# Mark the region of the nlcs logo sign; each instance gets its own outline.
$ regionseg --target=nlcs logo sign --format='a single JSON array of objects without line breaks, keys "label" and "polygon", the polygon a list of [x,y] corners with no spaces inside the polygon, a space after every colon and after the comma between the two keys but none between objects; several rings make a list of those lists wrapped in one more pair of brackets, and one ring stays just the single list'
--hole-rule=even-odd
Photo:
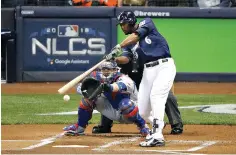
[{"label": "nlcs logo sign", "polygon": [[[48,55],[59,55],[63,56],[68,55],[87,55],[85,54],[94,55],[104,55],[106,52],[105,43],[106,43],[104,38],[88,38],[90,39],[82,38],[70,38],[66,44],[68,44],[69,49],[68,50],[62,49],[58,49],[57,46],[57,38],[47,38],[46,41],[46,45],[45,45],[37,39],[36,38],[32,38],[32,54],[35,55],[37,54],[37,48],[38,48],[42,51]],[[74,49],[75,44],[79,44],[81,45],[81,49]],[[86,44],[88,48],[83,48]]]},{"label": "nlcs logo sign", "polygon": [[[38,49],[48,55],[59,55],[63,56],[68,55],[87,55],[85,54],[93,55],[104,55],[106,51],[105,44],[106,43],[104,38],[87,38],[89,39],[83,38],[78,38],[79,34],[79,26],[77,25],[59,25],[57,29],[57,34],[59,38],[46,38],[46,45],[41,42],[36,38],[32,38],[32,55],[36,55],[38,51],[37,49]],[[59,47],[57,47],[58,43],[61,43],[65,44],[63,49],[59,49]],[[56,33],[56,28],[51,28],[53,29],[46,29],[53,33]],[[65,42],[64,41],[66,39],[63,39],[63,42],[59,40],[61,37],[69,39]],[[66,47],[67,49],[64,48]]]}]

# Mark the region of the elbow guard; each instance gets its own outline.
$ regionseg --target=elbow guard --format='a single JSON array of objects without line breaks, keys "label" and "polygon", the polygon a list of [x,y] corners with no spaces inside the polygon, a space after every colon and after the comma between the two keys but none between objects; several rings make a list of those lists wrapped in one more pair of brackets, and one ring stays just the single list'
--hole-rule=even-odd
[{"label": "elbow guard", "polygon": [[127,91],[127,87],[123,82],[119,82],[117,83],[119,90],[119,92],[126,91]]}]

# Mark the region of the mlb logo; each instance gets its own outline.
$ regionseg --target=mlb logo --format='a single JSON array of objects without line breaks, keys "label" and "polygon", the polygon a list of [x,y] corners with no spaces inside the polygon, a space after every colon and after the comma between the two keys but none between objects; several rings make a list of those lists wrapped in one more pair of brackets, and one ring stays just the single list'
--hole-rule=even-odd
[{"label": "mlb logo", "polygon": [[58,36],[61,37],[78,37],[79,35],[79,29],[78,25],[59,25],[58,28]]}]

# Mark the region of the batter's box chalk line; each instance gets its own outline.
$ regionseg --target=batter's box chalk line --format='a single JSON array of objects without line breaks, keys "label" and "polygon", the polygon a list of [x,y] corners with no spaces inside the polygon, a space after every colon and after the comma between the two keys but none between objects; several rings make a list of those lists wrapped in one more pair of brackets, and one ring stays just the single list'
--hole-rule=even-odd
[{"label": "batter's box chalk line", "polygon": [[[159,150],[141,149],[116,149],[116,151],[130,151],[147,152],[166,153],[170,154],[171,153],[179,153],[177,154],[184,152],[194,152],[199,150],[210,146],[215,144],[219,142],[222,143],[229,142],[231,141],[209,141],[191,140],[170,140],[165,142],[170,143],[180,144],[183,143],[188,143],[197,144],[197,146],[190,148],[186,150]],[[116,140],[103,145],[93,149],[91,150],[95,151],[107,151],[105,150],[113,146],[123,144],[136,142],[141,137],[131,137],[129,138],[128,138],[120,140]],[[55,142],[56,139],[63,137],[65,132],[64,132],[62,133],[61,133],[52,137],[47,138],[42,140],[40,140],[40,143],[23,148],[21,149],[25,150],[28,150],[44,146],[45,145]],[[4,141],[3,139],[2,141]]]},{"label": "batter's box chalk line", "polygon": [[40,143],[33,145],[23,148],[21,149],[25,150],[28,150],[36,148],[41,147],[48,144],[52,143],[57,139],[62,137],[62,135],[63,137],[65,132],[64,132],[62,133],[61,133],[55,136],[51,137],[50,137],[46,139],[41,140]]},{"label": "batter's box chalk line", "polygon": [[94,149],[91,150],[95,151],[103,151],[103,150],[112,146],[113,146],[126,143],[137,141],[140,137],[134,137],[134,138],[119,140],[117,140],[106,144]]},{"label": "batter's box chalk line", "polygon": [[[217,143],[218,142],[223,142],[221,141],[205,141],[185,140],[171,140],[169,141],[165,141],[168,143],[172,143],[179,144],[186,143],[197,144],[197,146],[190,148],[186,150],[159,150],[141,149],[116,149],[116,151],[127,151],[144,152],[153,152],[160,153],[177,154],[185,154],[180,152],[184,152],[194,152],[204,148],[208,147]],[[112,146],[113,146],[130,142],[136,141],[140,138],[139,137],[135,137],[135,138],[114,141],[106,144],[94,149],[91,150],[96,151],[106,151],[106,149]],[[188,154],[190,153],[186,153]]]}]

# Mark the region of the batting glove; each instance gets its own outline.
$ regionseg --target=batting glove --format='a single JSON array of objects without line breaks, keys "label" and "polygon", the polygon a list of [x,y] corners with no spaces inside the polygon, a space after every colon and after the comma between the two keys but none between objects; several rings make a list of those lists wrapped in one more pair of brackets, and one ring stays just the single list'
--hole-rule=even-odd
[{"label": "batting glove", "polygon": [[104,56],[103,58],[107,60],[108,61],[112,60],[113,58],[112,54],[111,53],[109,54]]},{"label": "batting glove", "polygon": [[108,61],[113,60],[113,59],[122,55],[122,50],[120,45],[119,44],[115,46],[111,51],[111,53],[110,53],[103,58],[106,59]]}]

